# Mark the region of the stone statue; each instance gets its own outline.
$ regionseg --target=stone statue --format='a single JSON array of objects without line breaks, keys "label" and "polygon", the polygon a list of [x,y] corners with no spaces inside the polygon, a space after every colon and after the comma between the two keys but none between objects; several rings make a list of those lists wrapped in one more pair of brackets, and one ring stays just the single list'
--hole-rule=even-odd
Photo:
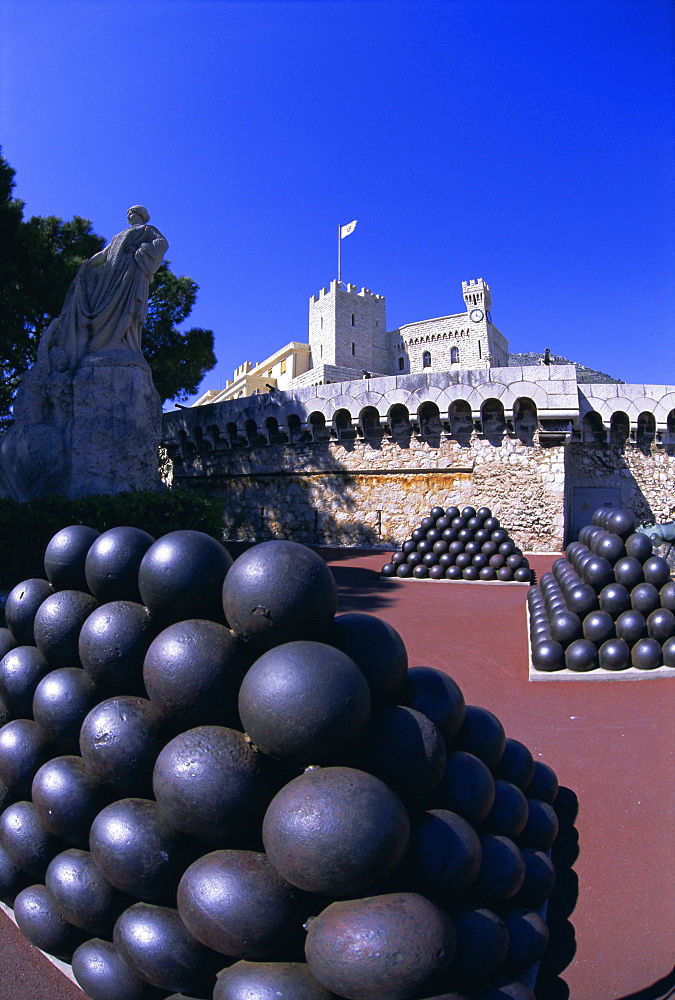
[{"label": "stone statue", "polygon": [[119,348],[141,355],[141,333],[146,317],[150,281],[161,264],[169,243],[154,226],[147,225],[150,217],[146,207],[135,205],[126,212],[130,226],[114,237],[106,247],[93,256],[81,266],[67,294],[60,316],[52,322],[41,339],[38,352],[38,363],[48,360],[51,367],[61,371],[73,370],[86,354]]},{"label": "stone statue", "polygon": [[13,406],[14,423],[0,438],[0,495],[23,501],[53,493],[74,497],[97,493],[112,494],[133,489],[159,489],[158,450],[161,433],[162,402],[153,384],[151,369],[141,352],[141,333],[146,318],[150,282],[161,263],[169,243],[155,227],[148,225],[149,214],[143,206],[135,205],[126,213],[130,226],[81,266],[67,293],[61,314],[52,322],[40,340],[37,362],[24,376]]}]

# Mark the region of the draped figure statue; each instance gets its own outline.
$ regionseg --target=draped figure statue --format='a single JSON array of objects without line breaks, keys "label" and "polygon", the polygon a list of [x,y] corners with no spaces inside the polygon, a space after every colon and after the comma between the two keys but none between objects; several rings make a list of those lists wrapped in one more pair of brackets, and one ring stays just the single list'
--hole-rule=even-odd
[{"label": "draped figure statue", "polygon": [[161,264],[169,244],[156,228],[148,224],[150,216],[146,208],[137,204],[127,211],[129,227],[115,236],[105,248],[94,255],[81,266],[67,293],[61,313],[50,325],[42,337],[37,360],[48,360],[51,366],[64,372],[75,369],[85,355],[119,348],[137,355],[141,355],[141,333],[146,318],[150,281]]}]

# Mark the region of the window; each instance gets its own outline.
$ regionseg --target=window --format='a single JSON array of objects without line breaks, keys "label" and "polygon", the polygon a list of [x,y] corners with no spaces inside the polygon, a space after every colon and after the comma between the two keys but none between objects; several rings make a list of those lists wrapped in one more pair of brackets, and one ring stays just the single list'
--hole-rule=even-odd
[{"label": "window", "polygon": [[399,371],[403,371],[404,369],[404,358],[399,356],[398,361],[398,367]]},{"label": "window", "polygon": [[422,358],[423,367],[426,368],[431,367],[431,355],[429,351],[424,351]]},{"label": "window", "polygon": [[352,313],[351,316],[351,325],[354,326],[355,324],[355,314]]},{"label": "window", "polygon": [[323,316],[321,316],[320,319],[320,329],[323,329]]},{"label": "window", "polygon": [[280,374],[285,374],[287,364],[286,359],[282,359],[280,363]]},{"label": "window", "polygon": [[351,351],[352,355],[355,355],[355,344],[356,343],[352,342],[351,347]]},{"label": "window", "polygon": [[452,364],[459,363],[459,351],[458,347],[451,347],[451,354],[450,359]]}]

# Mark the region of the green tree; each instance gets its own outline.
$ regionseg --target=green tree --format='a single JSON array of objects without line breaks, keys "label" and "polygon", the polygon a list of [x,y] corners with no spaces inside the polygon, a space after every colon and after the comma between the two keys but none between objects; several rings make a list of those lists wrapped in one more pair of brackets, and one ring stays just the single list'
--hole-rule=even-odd
[{"label": "green tree", "polygon": [[[81,264],[105,245],[105,240],[94,232],[90,221],[78,216],[66,222],[54,216],[23,218],[24,203],[13,197],[15,172],[0,153],[0,347],[0,430],[11,420],[11,404],[22,376],[35,361],[40,338],[53,318],[59,315],[69,286]],[[189,315],[196,299],[198,286],[191,278],[174,276],[166,261],[156,274],[150,289],[147,321],[143,335],[143,350],[152,370],[156,387],[162,399],[182,401],[195,392],[204,374],[216,365],[212,331],[196,328],[181,331],[177,328]]]}]

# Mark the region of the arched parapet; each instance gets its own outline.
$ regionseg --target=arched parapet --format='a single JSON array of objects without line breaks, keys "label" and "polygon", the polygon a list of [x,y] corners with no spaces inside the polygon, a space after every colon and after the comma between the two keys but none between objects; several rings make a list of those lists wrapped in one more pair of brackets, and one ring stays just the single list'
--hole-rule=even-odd
[{"label": "arched parapet", "polygon": [[447,411],[457,402],[462,401],[468,404],[472,414],[472,418],[477,421],[480,417],[481,407],[484,400],[489,394],[484,397],[479,394],[476,387],[472,387],[464,383],[450,386],[443,390],[444,400],[444,407]]},{"label": "arched parapet", "polygon": [[657,430],[667,430],[669,425],[669,419],[670,415],[675,409],[675,392],[670,392],[659,398],[655,409],[653,410],[657,425]]},{"label": "arched parapet", "polygon": [[315,408],[323,412],[327,423],[333,422],[335,414],[341,410],[345,410],[352,415],[358,413],[358,409],[354,402],[354,397],[350,394],[343,393],[324,400],[317,399],[317,405]]},{"label": "arched parapet", "polygon": [[[500,397],[504,406],[506,411],[510,410],[513,412],[514,405],[519,398],[526,398],[532,400],[538,411],[544,411],[550,409],[550,403],[549,394],[542,385],[529,381],[521,380],[509,383],[505,383],[504,390]],[[497,393],[494,392],[490,394],[496,397]]]}]

